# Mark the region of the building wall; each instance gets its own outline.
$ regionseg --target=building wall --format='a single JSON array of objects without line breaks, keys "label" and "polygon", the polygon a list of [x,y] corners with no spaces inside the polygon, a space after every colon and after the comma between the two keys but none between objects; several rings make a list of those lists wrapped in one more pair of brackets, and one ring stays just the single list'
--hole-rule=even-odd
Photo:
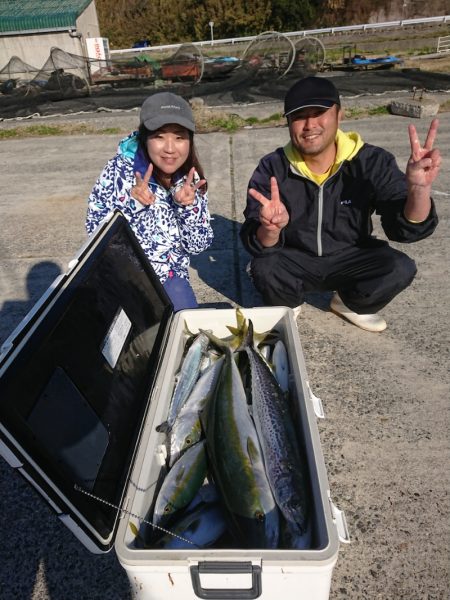
[{"label": "building wall", "polygon": [[[52,47],[60,48],[66,52],[80,56],[87,56],[84,39],[88,37],[100,37],[99,25],[94,0],[76,20],[76,31],[70,35],[69,31],[59,31],[29,34],[17,34],[9,36],[0,36],[0,69],[8,63],[12,56],[17,56],[25,62],[39,69],[44,65],[48,58]],[[81,34],[81,37],[72,37],[74,33]]]},{"label": "building wall", "polygon": [[69,32],[55,32],[49,33],[16,35],[7,37],[3,36],[0,37],[0,68],[7,64],[12,56],[17,56],[27,63],[39,69],[44,65],[48,58],[52,47],[57,47],[69,53],[77,55],[83,55],[82,45],[80,39],[70,37]]},{"label": "building wall", "polygon": [[82,34],[84,38],[89,37],[100,37],[100,29],[96,10],[95,1],[93,1],[78,18],[76,23],[77,25],[77,30]]}]

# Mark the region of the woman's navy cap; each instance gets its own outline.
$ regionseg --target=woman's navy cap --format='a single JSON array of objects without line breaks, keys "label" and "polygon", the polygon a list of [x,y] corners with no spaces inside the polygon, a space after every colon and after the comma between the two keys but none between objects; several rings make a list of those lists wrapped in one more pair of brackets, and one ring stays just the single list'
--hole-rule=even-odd
[{"label": "woman's navy cap", "polygon": [[192,110],[188,102],[181,97],[170,92],[161,92],[152,95],[145,100],[141,108],[140,115],[140,123],[144,125],[150,131],[154,131],[165,125],[172,124],[177,124],[186,128],[190,131],[195,132],[195,124]]},{"label": "woman's navy cap", "polygon": [[338,90],[331,81],[325,78],[311,76],[302,79],[295,83],[288,91],[285,98],[284,109],[284,116],[287,116],[305,107],[315,107],[330,108],[335,104],[340,105],[340,99]]}]

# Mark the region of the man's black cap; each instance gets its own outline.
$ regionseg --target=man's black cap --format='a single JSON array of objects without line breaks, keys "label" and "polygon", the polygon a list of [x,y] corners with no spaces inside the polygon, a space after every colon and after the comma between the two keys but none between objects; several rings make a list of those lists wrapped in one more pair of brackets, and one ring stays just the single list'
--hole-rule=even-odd
[{"label": "man's black cap", "polygon": [[287,116],[305,107],[315,107],[330,108],[335,104],[340,105],[340,101],[339,92],[331,81],[322,77],[309,76],[298,81],[287,92],[284,105],[284,115]]}]

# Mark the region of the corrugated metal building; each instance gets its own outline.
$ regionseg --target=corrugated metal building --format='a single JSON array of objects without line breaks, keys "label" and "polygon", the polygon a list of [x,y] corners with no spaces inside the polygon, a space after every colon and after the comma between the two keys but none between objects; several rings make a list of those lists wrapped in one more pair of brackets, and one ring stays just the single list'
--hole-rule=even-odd
[{"label": "corrugated metal building", "polygon": [[87,56],[85,38],[100,37],[99,24],[94,0],[0,0],[0,68],[10,60],[12,56],[17,56],[25,62],[40,69],[48,58],[52,47],[60,48],[66,52],[80,56]]}]

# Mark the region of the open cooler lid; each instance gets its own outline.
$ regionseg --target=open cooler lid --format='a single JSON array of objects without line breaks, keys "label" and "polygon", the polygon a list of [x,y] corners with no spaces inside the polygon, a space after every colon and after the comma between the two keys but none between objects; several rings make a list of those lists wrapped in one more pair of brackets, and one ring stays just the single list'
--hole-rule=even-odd
[{"label": "open cooler lid", "polygon": [[[170,301],[123,215],[117,211],[100,227],[70,264],[70,270],[56,281],[3,345],[0,360],[0,453],[29,480],[50,503],[65,523],[87,547],[96,552],[108,550],[113,544],[120,513],[115,507],[121,506],[146,413],[173,309]],[[105,501],[101,502],[80,491],[79,488]]]}]

